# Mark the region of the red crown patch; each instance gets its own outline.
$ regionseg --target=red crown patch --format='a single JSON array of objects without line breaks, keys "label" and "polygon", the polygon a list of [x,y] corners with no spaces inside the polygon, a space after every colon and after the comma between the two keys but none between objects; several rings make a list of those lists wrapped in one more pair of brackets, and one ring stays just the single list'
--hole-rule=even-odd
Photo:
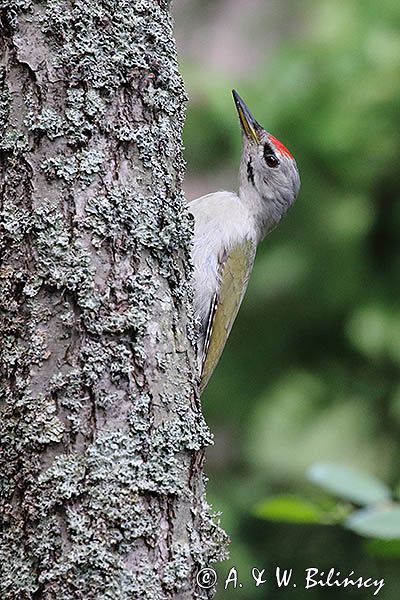
[{"label": "red crown patch", "polygon": [[277,139],[274,136],[270,135],[269,136],[270,141],[274,144],[275,148],[282,154],[292,159],[293,159],[293,157],[290,151]]}]

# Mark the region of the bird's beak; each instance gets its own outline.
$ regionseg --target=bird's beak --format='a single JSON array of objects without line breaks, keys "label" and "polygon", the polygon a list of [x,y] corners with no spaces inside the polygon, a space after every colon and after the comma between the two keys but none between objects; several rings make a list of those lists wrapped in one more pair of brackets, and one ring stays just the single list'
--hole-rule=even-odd
[{"label": "bird's beak", "polygon": [[257,143],[260,144],[260,139],[256,130],[260,128],[260,126],[254,118],[247,106],[236,91],[232,90],[233,96],[243,130],[249,139],[253,140]]}]

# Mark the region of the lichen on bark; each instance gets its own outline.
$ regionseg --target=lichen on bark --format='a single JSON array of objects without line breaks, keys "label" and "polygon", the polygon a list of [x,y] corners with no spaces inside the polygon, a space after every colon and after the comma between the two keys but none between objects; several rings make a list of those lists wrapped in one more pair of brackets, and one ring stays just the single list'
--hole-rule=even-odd
[{"label": "lichen on bark", "polygon": [[1,187],[0,285],[1,393],[1,474],[2,530],[0,546],[0,594],[2,599],[136,599],[205,598],[211,593],[195,587],[196,569],[224,556],[225,537],[213,520],[205,499],[202,471],[203,448],[212,440],[198,401],[195,369],[194,330],[191,312],[189,251],[192,227],[181,189],[184,167],[181,142],[185,94],[177,66],[169,4],[166,0],[51,0],[36,2],[14,0],[0,5],[2,60],[0,75]]}]

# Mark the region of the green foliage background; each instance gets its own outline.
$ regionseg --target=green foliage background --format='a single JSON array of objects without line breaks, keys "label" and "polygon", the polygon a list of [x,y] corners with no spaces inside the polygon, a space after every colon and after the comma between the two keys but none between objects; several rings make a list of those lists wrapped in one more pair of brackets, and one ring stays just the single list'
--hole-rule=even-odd
[{"label": "green foliage background", "polygon": [[216,447],[210,452],[208,464],[209,496],[215,509],[222,511],[221,523],[232,538],[231,559],[219,569],[222,578],[234,564],[243,576],[244,588],[226,591],[220,587],[216,597],[240,600],[283,597],[287,599],[372,598],[370,590],[287,589],[277,593],[273,586],[252,587],[250,577],[251,567],[271,569],[278,565],[300,572],[311,565],[324,570],[333,566],[346,575],[353,569],[358,575],[387,578],[379,599],[398,600],[400,587],[400,548],[371,542],[337,526],[271,523],[255,516],[255,505],[277,493],[303,493],[312,498],[322,493],[306,481],[306,470],[315,461],[332,461],[376,475],[393,489],[400,484],[400,303],[400,205],[399,198],[400,132],[400,3],[396,0],[352,0],[335,2],[311,0],[300,3],[307,30],[300,40],[284,43],[267,63],[237,83],[219,74],[205,73],[182,60],[182,68],[190,96],[185,136],[188,174],[204,177],[210,172],[237,165],[240,152],[240,135],[230,92],[233,82],[259,121],[290,148],[297,160],[302,180],[301,196],[283,224],[260,247],[247,295],[219,367],[203,397],[208,422],[216,435]]}]

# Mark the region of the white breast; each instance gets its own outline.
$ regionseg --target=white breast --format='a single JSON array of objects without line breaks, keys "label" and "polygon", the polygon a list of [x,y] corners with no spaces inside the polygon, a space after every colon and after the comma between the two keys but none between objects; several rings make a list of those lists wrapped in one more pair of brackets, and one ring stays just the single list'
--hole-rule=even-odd
[{"label": "white breast", "polygon": [[194,305],[196,315],[204,326],[207,320],[211,301],[219,285],[219,259],[225,251],[227,252],[238,242],[253,238],[254,230],[248,210],[235,193],[223,191],[219,191],[199,198],[189,203],[189,210],[195,217],[195,226],[194,243],[192,254],[195,269],[193,282],[195,294]]}]

